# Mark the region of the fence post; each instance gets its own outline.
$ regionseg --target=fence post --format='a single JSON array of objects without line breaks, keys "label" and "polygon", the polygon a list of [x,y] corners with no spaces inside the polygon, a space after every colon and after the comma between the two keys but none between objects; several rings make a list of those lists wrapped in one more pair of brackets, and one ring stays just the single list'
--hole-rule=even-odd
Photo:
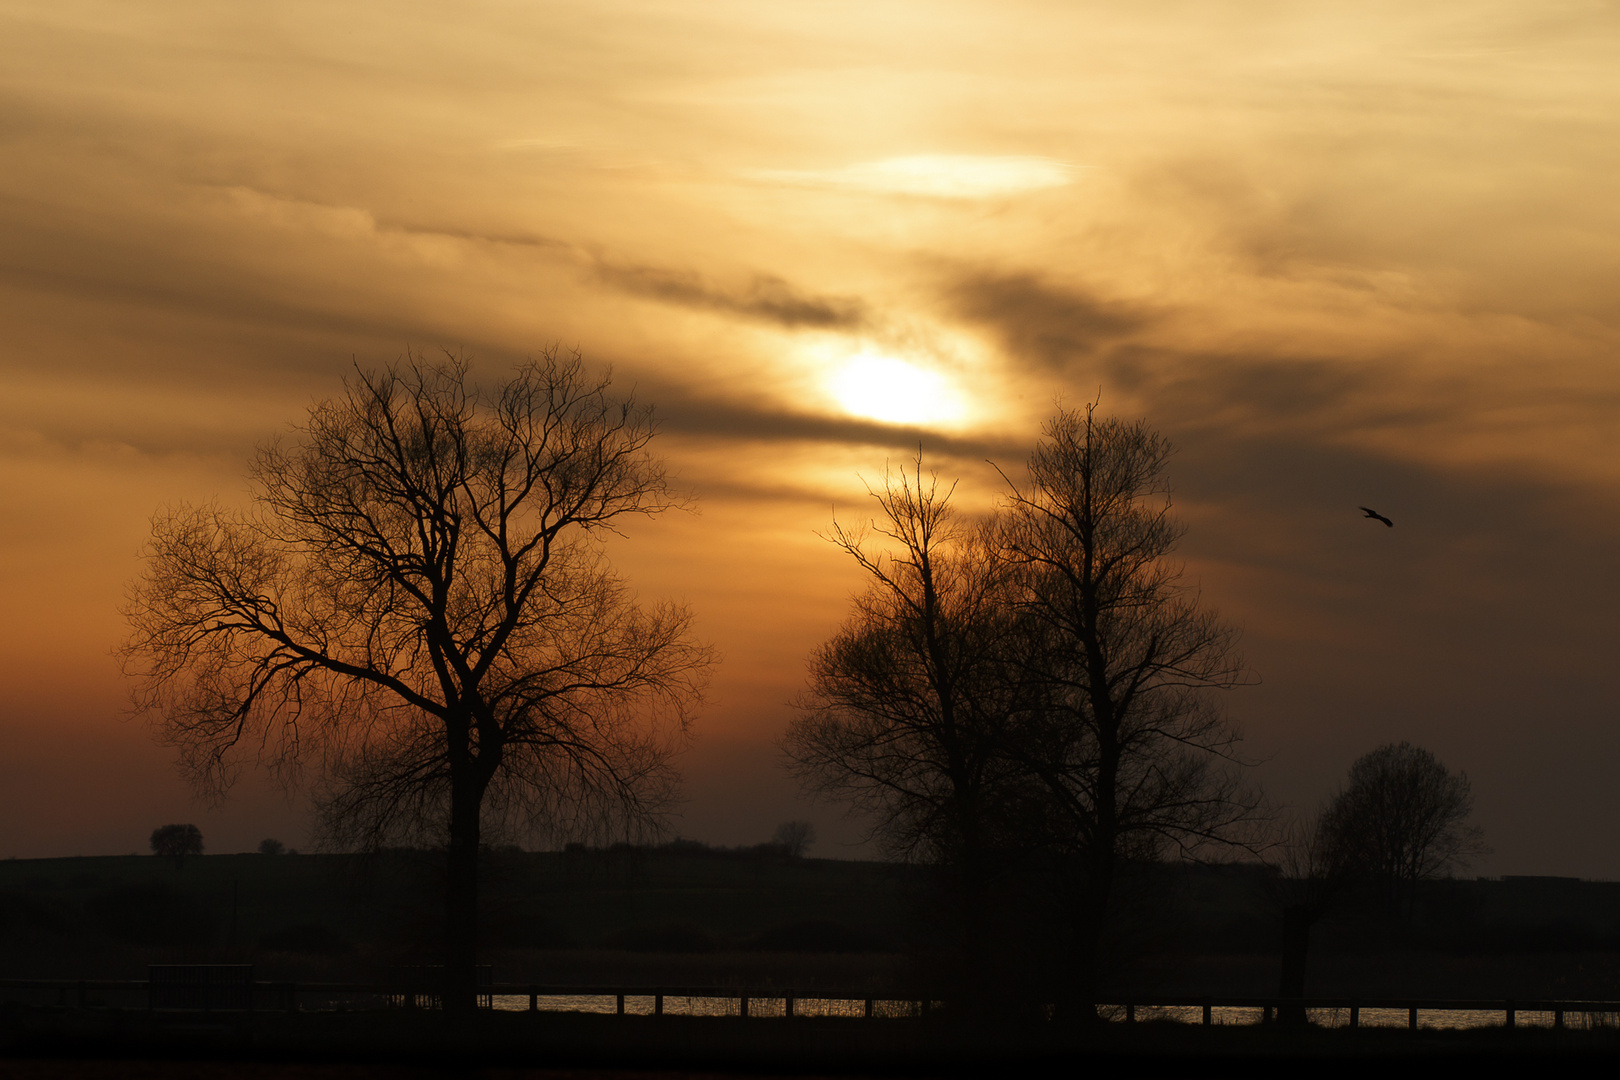
[{"label": "fence post", "polygon": [[531,987],[531,991],[529,995],[529,1003],[528,1008],[530,1012],[538,1011],[538,995],[536,990]]},{"label": "fence post", "polygon": [[748,1009],[749,999],[746,993],[740,995],[740,1016],[744,1018],[748,1018]]},{"label": "fence post", "polygon": [[625,994],[621,992],[616,995],[617,1015],[621,1016],[625,1014]]},{"label": "fence post", "polygon": [[1516,1015],[1516,1010],[1513,1001],[1510,1000],[1505,1003],[1505,1027],[1511,1029],[1515,1027]]},{"label": "fence post", "polygon": [[655,997],[654,1009],[655,1015],[663,1015],[664,997],[663,993],[657,993]]},{"label": "fence post", "polygon": [[794,1014],[794,997],[790,994],[785,997],[785,1018],[792,1018]]},{"label": "fence post", "polygon": [[869,1019],[873,1018],[874,1008],[874,1000],[870,998],[866,998],[864,1005],[864,1018]]},{"label": "fence post", "polygon": [[1126,1023],[1134,1023],[1135,1019],[1135,1011],[1136,1007],[1133,1002],[1126,1003]]},{"label": "fence post", "polygon": [[1202,1022],[1204,1026],[1212,1026],[1212,1002],[1206,998],[1202,1008]]},{"label": "fence post", "polygon": [[1561,1008],[1555,1008],[1554,1013],[1554,1025],[1555,1029],[1560,1029],[1564,1027],[1564,1010]]},{"label": "fence post", "polygon": [[1408,1026],[1410,1030],[1415,1030],[1418,1025],[1418,1009],[1416,1005],[1410,1005],[1408,1011]]},{"label": "fence post", "polygon": [[1351,1028],[1359,1028],[1359,1018],[1360,1008],[1359,1003],[1352,1003],[1350,1007],[1350,1019],[1349,1023]]}]

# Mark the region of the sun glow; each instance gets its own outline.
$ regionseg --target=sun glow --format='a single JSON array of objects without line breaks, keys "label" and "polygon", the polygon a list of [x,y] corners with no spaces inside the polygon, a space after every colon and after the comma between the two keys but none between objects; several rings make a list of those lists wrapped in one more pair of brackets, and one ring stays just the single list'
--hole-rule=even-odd
[{"label": "sun glow", "polygon": [[848,360],[832,377],[829,388],[838,402],[848,413],[887,423],[902,424],[951,423],[961,419],[965,411],[963,399],[948,377],[900,359],[873,353],[861,353]]}]

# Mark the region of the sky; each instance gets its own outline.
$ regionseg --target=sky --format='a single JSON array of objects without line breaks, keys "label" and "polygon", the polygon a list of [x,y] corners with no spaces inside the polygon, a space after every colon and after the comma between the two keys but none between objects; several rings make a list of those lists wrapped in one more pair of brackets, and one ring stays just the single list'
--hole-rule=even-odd
[{"label": "sky", "polygon": [[854,565],[818,534],[869,514],[864,485],[921,449],[969,514],[991,508],[1058,403],[1146,419],[1179,447],[1170,469],[1188,582],[1239,628],[1255,682],[1222,698],[1274,802],[1307,811],[1331,795],[1358,754],[1408,739],[1470,777],[1491,854],[1474,871],[1619,878],[1620,522],[1620,5],[1595,2],[898,2],[284,3],[0,1],[0,794],[0,857],[128,853],[167,821],[197,822],[211,851],[250,850],[263,836],[308,843],[302,798],[250,775],[223,805],[199,801],[127,706],[120,610],[156,509],[179,502],[246,502],[248,460],[361,368],[450,349],[490,381],[549,346],[577,350],[658,411],[661,453],[699,510],[637,525],[611,555],[644,598],[684,601],[722,657],[689,754],[679,834],[719,844],[758,843],[789,817],[815,821],[820,856],[870,856],[860,823],[797,792],[776,749],[812,649],[838,626],[861,582]]}]

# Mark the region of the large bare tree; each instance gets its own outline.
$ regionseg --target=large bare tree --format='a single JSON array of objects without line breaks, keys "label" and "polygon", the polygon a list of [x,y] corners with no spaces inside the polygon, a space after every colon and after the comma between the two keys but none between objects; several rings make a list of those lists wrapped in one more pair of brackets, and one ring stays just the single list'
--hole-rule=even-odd
[{"label": "large bare tree", "polygon": [[1235,767],[1238,735],[1210,695],[1245,681],[1234,630],[1201,605],[1171,554],[1183,530],[1171,516],[1166,471],[1171,445],[1144,423],[1097,417],[1090,406],[1080,411],[1060,409],[1047,424],[1022,480],[1011,481],[997,547],[1016,575],[1015,603],[1025,632],[1025,677],[1042,687],[1044,704],[1008,746],[1044,787],[1049,809],[1042,821],[1065,878],[1071,939],[1070,986],[1081,1016],[1097,991],[1104,935],[1113,917],[1121,871],[1129,863],[1236,841],[1257,804]]},{"label": "large bare tree", "polygon": [[212,505],[174,507],[156,517],[144,574],[131,589],[126,667],[136,678],[134,700],[203,788],[222,794],[244,763],[259,762],[291,776],[311,767],[324,793],[324,819],[340,839],[373,843],[401,835],[442,843],[447,853],[445,951],[449,1004],[472,1005],[477,951],[479,844],[490,827],[570,834],[598,825],[655,820],[672,792],[671,754],[683,740],[712,658],[678,605],[639,606],[605,561],[600,542],[630,518],[656,515],[679,504],[648,445],[656,433],[650,408],[610,394],[608,377],[589,375],[575,356],[547,352],[491,391],[479,390],[458,358],[430,363],[419,357],[350,379],[342,395],[315,405],[294,438],[261,448],[254,469],[254,506],[243,513]]}]

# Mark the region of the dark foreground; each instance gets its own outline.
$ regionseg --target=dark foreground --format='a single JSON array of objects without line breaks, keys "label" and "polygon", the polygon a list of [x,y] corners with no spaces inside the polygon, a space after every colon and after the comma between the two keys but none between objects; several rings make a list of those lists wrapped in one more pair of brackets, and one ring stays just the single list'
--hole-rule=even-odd
[{"label": "dark foreground", "polygon": [[75,1010],[12,1006],[0,1011],[0,1075],[38,1078],[161,1075],[184,1077],[315,1077],[350,1080],[380,1076],[472,1076],[663,1075],[686,1073],[956,1076],[988,1073],[1041,1074],[1083,1066],[1115,1076],[1268,1075],[1308,1067],[1314,1077],[1406,1061],[1484,1066],[1553,1057],[1568,1065],[1620,1061],[1620,1030],[1476,1029],[1464,1031],[1195,1026],[1166,1023],[1107,1025],[1077,1031],[1050,1024],[966,1025],[942,1016],[877,1024],[841,1019],[802,1018],[779,1023],[723,1017],[625,1017],[559,1013],[480,1013],[464,1018],[408,1011],[302,1014],[245,1014],[227,1017],[125,1010]]}]

